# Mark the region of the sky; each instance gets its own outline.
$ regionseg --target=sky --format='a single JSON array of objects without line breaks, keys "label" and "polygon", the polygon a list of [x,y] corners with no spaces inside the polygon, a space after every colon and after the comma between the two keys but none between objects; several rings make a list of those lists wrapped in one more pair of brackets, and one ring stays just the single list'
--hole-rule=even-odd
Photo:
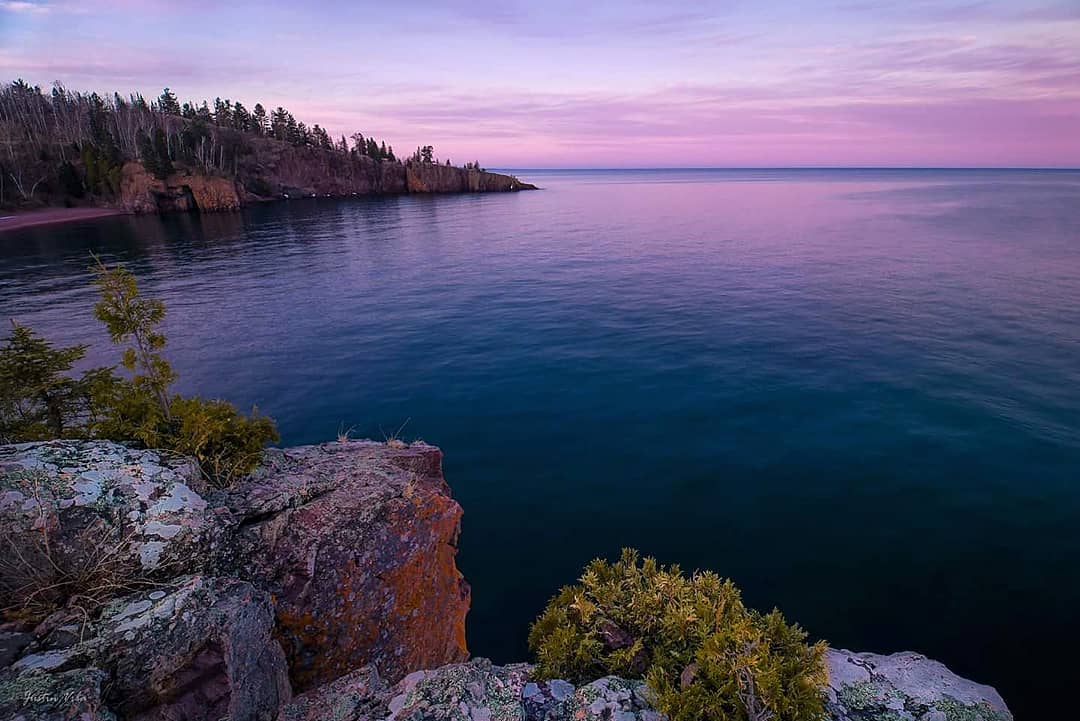
[{"label": "sky", "polygon": [[1080,0],[752,0],[640,2],[636,0],[509,0],[362,2],[212,2],[200,0],[0,0],[0,78],[49,86],[56,80],[73,89],[156,95],[167,85],[183,100],[231,98],[247,105],[284,106],[309,125],[318,123],[337,135],[359,132],[388,140],[399,153],[431,143],[440,157],[503,168],[582,167],[706,167],[851,166],[1080,167]]}]

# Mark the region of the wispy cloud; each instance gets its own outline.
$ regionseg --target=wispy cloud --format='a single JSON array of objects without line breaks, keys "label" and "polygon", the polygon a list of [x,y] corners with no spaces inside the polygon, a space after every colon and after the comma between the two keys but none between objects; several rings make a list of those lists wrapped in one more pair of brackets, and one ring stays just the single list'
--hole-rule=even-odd
[{"label": "wispy cloud", "polygon": [[[16,4],[53,9],[34,21],[10,18],[0,52],[0,73],[45,85],[57,78],[71,87],[155,94],[168,84],[184,99],[223,97],[286,107],[310,124],[316,122],[337,134],[359,130],[392,140],[399,149],[430,142],[455,159],[478,157],[488,165],[897,163],[951,164],[1080,164],[1080,18],[1073,0],[915,0],[900,4],[874,0],[827,0],[814,7],[800,0],[647,3],[643,0],[530,3],[523,0],[336,4],[316,0],[312,5],[172,3],[161,0],[54,0],[49,4],[0,0],[0,10]],[[71,19],[69,9],[93,9]]]},{"label": "wispy cloud", "polygon": [[49,4],[29,2],[20,0],[5,0],[0,3],[0,11],[4,11],[12,13],[29,14],[46,14],[51,12],[53,8]]}]

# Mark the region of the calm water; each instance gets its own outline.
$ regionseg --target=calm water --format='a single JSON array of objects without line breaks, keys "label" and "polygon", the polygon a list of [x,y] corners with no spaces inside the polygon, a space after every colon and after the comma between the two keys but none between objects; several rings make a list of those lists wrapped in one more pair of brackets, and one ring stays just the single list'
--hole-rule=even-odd
[{"label": "calm water", "polygon": [[277,418],[286,445],[331,440],[342,423],[359,436],[421,438],[444,447],[447,478],[466,511],[458,562],[475,589],[469,632],[472,651],[503,662],[524,657],[527,625],[549,597],[590,559],[630,545],[688,568],[709,567],[734,578],[754,606],[778,606],[812,632],[843,648],[922,651],[967,676],[996,685],[1022,718],[1054,708],[1071,689],[1071,656],[1080,640],[1080,186],[1080,172],[801,171],[553,172],[521,172],[545,191],[510,195],[299,201],[219,216],[119,219],[0,235],[0,315],[16,317],[57,341],[94,343],[100,360],[113,357],[90,313],[93,296],[84,271],[91,249],[131,264],[148,291],[168,302],[170,349],[183,389],[259,407]]}]

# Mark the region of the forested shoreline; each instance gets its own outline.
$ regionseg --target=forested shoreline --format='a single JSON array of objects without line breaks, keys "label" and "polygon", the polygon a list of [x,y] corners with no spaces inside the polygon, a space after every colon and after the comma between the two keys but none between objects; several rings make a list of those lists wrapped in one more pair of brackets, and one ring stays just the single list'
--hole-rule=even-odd
[{"label": "forested shoreline", "polygon": [[[225,99],[181,103],[169,87],[150,101],[139,93],[102,95],[69,90],[58,82],[48,91],[18,79],[0,87],[0,197],[0,208],[25,209],[48,206],[119,205],[124,164],[137,160],[152,177],[163,181],[177,171],[238,179],[252,196],[268,197],[284,192],[268,178],[276,168],[260,157],[259,148],[275,144],[274,160],[290,147],[296,152],[308,151],[328,172],[363,159],[377,167],[386,164],[436,163],[432,145],[419,146],[409,157],[401,160],[387,142],[358,132],[335,139],[317,123],[309,126],[282,106],[269,111],[259,102],[249,110],[243,103]],[[465,169],[479,169],[478,163],[467,163]]]}]

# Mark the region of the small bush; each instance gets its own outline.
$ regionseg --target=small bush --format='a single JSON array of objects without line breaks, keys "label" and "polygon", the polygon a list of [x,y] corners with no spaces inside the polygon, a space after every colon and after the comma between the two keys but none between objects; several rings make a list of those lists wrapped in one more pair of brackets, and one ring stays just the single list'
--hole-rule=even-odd
[{"label": "small bush", "polygon": [[677,566],[663,567],[650,557],[639,563],[637,551],[626,550],[614,565],[598,559],[588,565],[578,584],[563,588],[530,629],[529,644],[537,659],[537,673],[544,678],[563,678],[580,684],[609,674],[644,679],[657,694],[659,708],[674,721],[814,721],[824,718],[825,643],[807,644],[804,630],[786,623],[778,610],[764,615],[745,607],[735,585],[711,572],[696,572],[687,578]]},{"label": "small bush", "polygon": [[206,401],[196,397],[187,398],[175,397],[172,402],[175,430],[169,441],[170,449],[195,459],[213,485],[225,486],[254,470],[259,465],[265,445],[280,440],[273,420],[253,410],[250,416],[242,415],[232,404],[219,400]]}]

